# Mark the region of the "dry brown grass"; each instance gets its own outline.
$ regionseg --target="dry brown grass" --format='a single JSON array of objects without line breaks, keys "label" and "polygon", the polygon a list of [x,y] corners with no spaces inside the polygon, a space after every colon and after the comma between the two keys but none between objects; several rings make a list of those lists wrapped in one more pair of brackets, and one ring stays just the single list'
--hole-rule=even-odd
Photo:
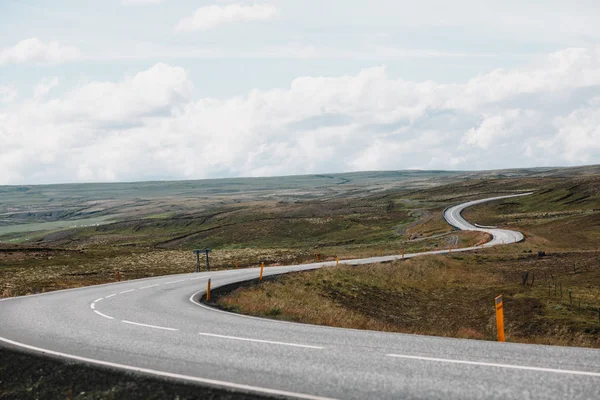
[{"label": "dry brown grass", "polygon": [[[77,250],[39,249],[31,250],[16,248],[0,251],[0,289],[5,297],[23,295],[112,282],[116,280],[119,271],[122,280],[126,280],[171,274],[191,272],[195,270],[195,257],[191,251],[186,250],[132,249],[121,248],[117,250],[113,247]],[[315,253],[319,254],[319,261],[331,261],[337,258],[350,259],[382,255],[401,254],[403,248],[407,253],[420,251],[471,245],[480,242],[484,239],[484,235],[474,232],[456,232],[451,235],[424,241],[353,245],[308,250],[290,249],[217,249],[210,254],[211,269],[224,269],[235,268],[236,260],[240,268],[258,266],[262,261],[268,266],[301,264],[315,261]],[[202,267],[204,270],[204,259],[202,259]]]},{"label": "dry brown grass", "polygon": [[[111,282],[117,281],[117,270],[121,275],[121,279],[125,280],[195,271],[196,258],[191,251],[168,250],[140,251],[118,254],[89,251],[62,251],[56,250],[25,251],[16,249],[11,252],[0,252],[0,288],[3,297],[23,295]],[[292,264],[312,258],[311,253],[285,249],[272,250],[244,249],[214,251],[210,257],[211,269],[222,269],[235,268],[236,259],[240,268],[258,266],[262,260],[271,265],[282,264]],[[204,259],[202,265],[204,271]]]},{"label": "dry brown grass", "polygon": [[409,227],[407,231],[409,238],[413,239],[438,235],[451,232],[453,228],[445,222],[442,215],[442,211],[434,211],[436,212],[427,213],[416,223]]},{"label": "dry brown grass", "polygon": [[[535,253],[523,252],[524,245],[518,245],[509,255],[501,249],[488,249],[472,254],[419,257],[396,263],[358,267],[345,266],[284,276],[265,283],[237,290],[219,299],[218,304],[227,309],[247,314],[321,325],[479,339],[494,340],[496,336],[493,299],[497,294],[504,293],[507,337],[510,341],[582,346],[600,347],[600,325],[596,311],[600,304],[600,252],[568,253],[553,254],[540,258]],[[562,282],[564,295],[562,299],[548,295],[547,288],[552,279]],[[523,268],[529,271],[537,276],[534,286],[521,284]],[[575,263],[581,266],[575,274],[562,268],[564,263]],[[574,307],[568,304],[567,290],[571,290],[577,299]],[[556,273],[553,279],[549,273],[553,268]],[[577,306],[580,298],[582,302],[581,310]]]}]

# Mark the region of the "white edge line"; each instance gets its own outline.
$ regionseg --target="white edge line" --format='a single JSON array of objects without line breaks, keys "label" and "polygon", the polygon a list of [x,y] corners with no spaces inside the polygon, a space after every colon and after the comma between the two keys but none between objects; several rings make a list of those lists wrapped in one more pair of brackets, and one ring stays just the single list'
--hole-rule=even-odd
[{"label": "white edge line", "polygon": [[102,313],[96,310],[94,310],[95,313],[105,318],[110,319],[114,319],[114,317],[109,316]]},{"label": "white edge line", "polygon": [[246,338],[231,336],[215,334],[205,333],[198,333],[198,335],[205,336],[220,338],[236,340],[254,342],[269,344],[282,345],[296,347],[308,348],[315,349],[322,349],[325,347],[318,346],[299,344],[284,342],[256,339]]},{"label": "white edge line", "polygon": [[95,310],[95,303],[91,303],[90,306],[91,309],[94,310]]},{"label": "white edge line", "polygon": [[164,283],[167,284],[165,285],[172,284],[183,282],[187,280],[185,279],[181,280],[180,280],[168,282]]},{"label": "white edge line", "polygon": [[274,389],[270,389],[224,381],[223,381],[172,373],[144,368],[109,362],[58,352],[28,345],[0,337],[0,341],[31,350],[56,356],[113,368],[117,368],[156,376],[183,380],[206,384],[223,388],[227,388],[240,390],[257,393],[311,400],[335,400],[331,398],[317,396]]},{"label": "white edge line", "polygon": [[141,290],[151,288],[159,286],[159,284],[156,284],[152,285],[141,287],[138,289]]},{"label": "white edge line", "polygon": [[170,331],[179,331],[179,329],[164,327],[146,324],[140,323],[135,322],[126,320],[122,320],[121,322],[125,323],[139,326],[152,328],[165,330]]},{"label": "white edge line", "polygon": [[118,294],[114,293],[116,294],[112,294],[105,297],[107,299],[115,296]]},{"label": "white edge line", "polygon": [[545,368],[539,367],[523,366],[507,364],[490,363],[486,362],[467,361],[459,360],[436,358],[404,355],[392,354],[386,354],[386,356],[391,357],[427,361],[451,363],[458,364],[462,364],[482,366],[510,369],[530,370],[534,371],[567,374],[600,377],[600,372],[577,371],[573,370],[568,370]]},{"label": "white edge line", "polygon": [[118,294],[123,294],[135,291],[137,289],[131,289],[129,290],[123,291]]},{"label": "white edge line", "polygon": [[[190,296],[189,301],[196,306],[203,308],[210,311],[236,317],[244,318],[279,324],[295,325],[299,323],[289,321],[277,320],[266,318],[257,317],[249,315],[243,314],[234,313],[207,306],[199,302],[195,302],[193,298],[202,293],[205,293],[205,290],[201,290],[196,292]],[[343,329],[334,327],[324,326],[309,324],[302,324],[304,325],[319,326],[319,327],[335,329]]]}]

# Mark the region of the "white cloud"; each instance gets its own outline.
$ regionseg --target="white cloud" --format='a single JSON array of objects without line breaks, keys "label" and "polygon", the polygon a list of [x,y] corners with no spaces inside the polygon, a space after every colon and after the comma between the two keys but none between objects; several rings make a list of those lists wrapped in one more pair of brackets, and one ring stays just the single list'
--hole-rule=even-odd
[{"label": "white cloud", "polygon": [[18,94],[18,93],[17,89],[13,86],[0,86],[0,104],[6,104],[11,103],[17,98]]},{"label": "white cloud", "polygon": [[35,37],[23,40],[11,47],[0,49],[0,65],[11,64],[44,63],[51,63],[53,64],[66,62],[74,60],[79,57],[79,52],[76,48],[60,44],[59,42],[53,41],[46,43]]},{"label": "white cloud", "polygon": [[549,148],[556,152],[560,151],[567,162],[572,163],[594,163],[598,162],[598,154],[600,154],[600,96],[590,100],[588,105],[582,107],[572,112],[565,116],[557,117],[553,123],[557,129],[554,135],[547,143]]},{"label": "white cloud", "polygon": [[276,9],[273,5],[265,4],[242,5],[240,4],[230,4],[221,6],[217,5],[204,6],[197,9],[192,16],[184,18],[176,25],[175,30],[180,32],[187,31],[208,30],[224,24],[246,21],[262,21],[269,20],[275,17],[276,13]]},{"label": "white cloud", "polygon": [[122,4],[127,5],[142,5],[155,4],[159,4],[163,2],[165,0],[122,0]]},{"label": "white cloud", "polygon": [[[289,87],[264,91],[254,90],[246,95],[223,99],[207,98],[192,101],[192,82],[183,68],[160,64],[117,82],[90,82],[52,98],[42,95],[11,103],[0,109],[0,168],[0,184],[53,182],[199,178],[225,176],[253,176],[382,169],[422,168],[427,169],[480,169],[592,163],[600,163],[600,52],[598,48],[566,50],[549,55],[531,66],[512,70],[499,70],[478,76],[464,84],[442,84],[434,82],[413,82],[389,78],[384,67],[367,68],[355,75],[335,77],[301,77],[292,81]],[[40,87],[53,86],[47,80]]]},{"label": "white cloud", "polygon": [[45,78],[37,84],[34,88],[33,99],[39,100],[45,97],[49,94],[51,90],[59,85],[59,77],[53,77],[51,78]]},{"label": "white cloud", "polygon": [[48,115],[58,121],[69,121],[78,120],[86,123],[90,122],[120,124],[137,123],[134,119],[151,116],[168,114],[172,106],[188,100],[193,86],[188,77],[186,71],[182,68],[159,63],[147,70],[140,72],[117,83],[109,82],[91,82],[70,91],[61,98],[53,100],[35,107],[41,107],[40,112]]}]

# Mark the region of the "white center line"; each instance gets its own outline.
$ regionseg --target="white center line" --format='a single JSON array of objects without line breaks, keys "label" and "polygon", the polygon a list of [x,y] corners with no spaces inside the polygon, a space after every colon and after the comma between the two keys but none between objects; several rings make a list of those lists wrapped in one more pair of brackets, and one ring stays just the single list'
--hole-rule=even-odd
[{"label": "white center line", "polygon": [[172,331],[180,331],[177,329],[171,328],[158,326],[145,324],[135,322],[124,320],[121,321],[124,323],[140,326],[152,328],[165,330]]},{"label": "white center line", "polygon": [[91,303],[90,306],[90,307],[93,311],[95,308],[95,303]]},{"label": "white center line", "polygon": [[183,282],[186,280],[184,279],[185,280],[180,280],[164,283],[167,284],[173,284]]},{"label": "white center line", "polygon": [[113,317],[106,315],[96,310],[94,310],[95,313],[105,318],[110,319],[114,319]]},{"label": "white center line", "polygon": [[132,290],[128,290],[120,292],[120,294],[123,294],[135,291],[137,289],[130,289]]},{"label": "white center line", "polygon": [[152,285],[147,286],[143,287],[138,288],[141,290],[155,287],[159,286],[159,284],[155,284],[153,285]]},{"label": "white center line", "polygon": [[102,298],[100,298],[96,300],[95,299],[94,303],[98,302],[104,299]]},{"label": "white center line", "polygon": [[190,281],[195,280],[199,280],[205,278],[203,277],[196,277],[198,278],[193,278],[189,279]]},{"label": "white center line", "polygon": [[387,354],[386,356],[399,358],[412,359],[426,361],[443,362],[447,363],[462,364],[482,366],[511,369],[528,370],[535,371],[556,373],[600,377],[600,372],[577,371],[573,370],[567,370],[536,367],[492,363],[446,359],[426,357],[392,354]]},{"label": "white center line", "polygon": [[213,337],[228,339],[254,342],[270,344],[283,345],[297,347],[316,349],[323,349],[323,347],[318,346],[290,343],[274,341],[264,340],[245,338],[230,336],[214,334],[206,333],[198,333],[199,335]]},{"label": "white center line", "polygon": [[105,297],[107,299],[115,296],[118,294],[113,294],[109,295]]}]

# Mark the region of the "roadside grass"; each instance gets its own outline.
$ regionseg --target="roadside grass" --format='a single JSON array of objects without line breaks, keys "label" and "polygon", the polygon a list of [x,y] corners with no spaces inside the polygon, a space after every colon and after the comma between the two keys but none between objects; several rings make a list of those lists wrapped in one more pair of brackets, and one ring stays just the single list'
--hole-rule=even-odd
[{"label": "roadside grass", "polygon": [[[38,247],[26,249],[16,246],[0,246],[0,297],[9,297],[105,283],[115,282],[119,271],[122,280],[126,280],[173,274],[195,272],[196,258],[190,250],[167,250],[130,247],[94,247],[75,250]],[[267,267],[315,262],[317,253],[320,261],[334,261],[338,256],[340,260],[395,254],[399,256],[404,248],[406,253],[468,245],[484,240],[484,235],[474,232],[457,232],[451,236],[440,238],[435,241],[420,241],[416,243],[406,243],[400,242],[377,244],[341,246],[321,249],[273,248],[238,248],[234,246],[217,249],[210,254],[211,270],[234,269],[237,261],[238,268],[258,267],[262,261]],[[201,258],[201,270],[205,269],[204,259]]]},{"label": "roadside grass", "polygon": [[[264,283],[237,290],[215,300],[220,307],[245,314],[313,324],[350,328],[492,340],[496,339],[494,296],[504,294],[506,333],[508,341],[592,347],[600,347],[600,322],[597,317],[600,304],[600,251],[554,253],[541,258],[525,249],[525,244],[520,244],[510,255],[501,250],[487,249],[471,254],[460,254],[440,256],[424,256],[392,263],[357,267],[343,266],[286,275]],[[563,297],[547,289],[555,282],[562,285]],[[562,267],[573,262],[581,266],[574,274]],[[529,272],[528,284],[522,285],[524,268]],[[569,303],[568,290],[573,294],[573,304]]]},{"label": "roadside grass", "polygon": [[[195,272],[196,259],[192,251],[172,250],[159,250],[151,251],[136,249],[75,250],[40,249],[8,251],[4,248],[0,253],[0,296],[9,297],[112,282],[117,281],[117,272],[119,272],[122,280],[126,280],[173,274]],[[239,268],[258,267],[262,259],[271,265],[293,264],[312,259],[311,253],[285,249],[268,250],[258,249],[232,249],[210,253],[211,270],[229,269],[234,268],[237,260]],[[204,259],[200,265],[204,271]]]},{"label": "roadside grass", "polygon": [[[518,342],[595,347],[600,347],[600,179],[597,174],[585,174],[573,177],[498,179],[478,179],[415,191],[404,195],[417,207],[418,218],[404,227],[405,238],[414,242],[440,240],[455,235],[441,217],[443,207],[472,199],[517,192],[534,191],[533,195],[477,205],[464,211],[467,220],[484,225],[496,225],[525,232],[526,242],[466,253],[457,253],[444,256],[426,256],[390,264],[359,267],[340,267],[285,276],[264,284],[236,291],[217,300],[220,306],[248,314],[302,322],[352,328],[496,340],[493,298],[504,293],[507,340]],[[461,236],[461,246],[472,245],[473,238]],[[279,310],[275,315],[268,310]]]}]

